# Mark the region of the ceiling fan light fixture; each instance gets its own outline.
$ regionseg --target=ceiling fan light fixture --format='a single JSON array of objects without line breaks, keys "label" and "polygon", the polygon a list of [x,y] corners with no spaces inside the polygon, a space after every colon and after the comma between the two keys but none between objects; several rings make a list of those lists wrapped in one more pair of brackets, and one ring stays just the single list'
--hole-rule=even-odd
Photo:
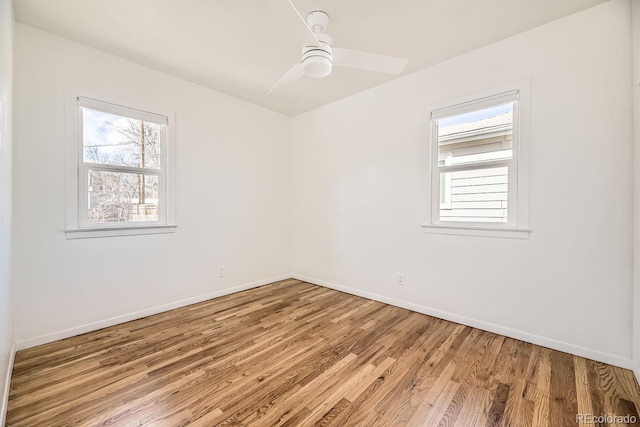
[{"label": "ceiling fan light fixture", "polygon": [[331,73],[332,69],[332,62],[330,58],[323,56],[309,56],[304,59],[302,63],[303,67],[304,74],[310,77],[319,78],[326,77]]},{"label": "ceiling fan light fixture", "polygon": [[[327,35],[318,31],[315,34],[319,44],[304,45],[302,49],[302,59],[301,61],[304,74],[310,77],[319,78],[328,76],[332,71],[333,62],[332,39]],[[328,20],[328,15],[322,13],[320,16],[326,16]],[[317,13],[321,12],[313,12]]]},{"label": "ceiling fan light fixture", "polygon": [[[335,48],[332,39],[324,31],[329,24],[330,20],[329,16],[326,12],[317,10],[309,13],[305,20],[291,0],[288,0],[289,5],[302,22],[313,39],[308,41],[302,48],[301,57],[275,84],[266,94],[271,94],[280,84],[296,80],[304,76],[316,78],[322,78],[331,74],[333,66],[383,73],[401,74],[407,62],[405,59],[341,48]],[[279,5],[287,2],[280,1]]]}]

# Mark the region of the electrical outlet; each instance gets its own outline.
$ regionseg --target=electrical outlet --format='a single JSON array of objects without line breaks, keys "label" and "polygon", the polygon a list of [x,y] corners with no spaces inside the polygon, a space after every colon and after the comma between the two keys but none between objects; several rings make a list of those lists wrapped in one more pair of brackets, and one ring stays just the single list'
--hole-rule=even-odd
[{"label": "electrical outlet", "polygon": [[218,277],[220,278],[225,277],[225,270],[224,266],[220,266],[218,270]]},{"label": "electrical outlet", "polygon": [[397,282],[396,282],[398,286],[405,286],[405,275],[402,273],[398,273],[397,276]]}]

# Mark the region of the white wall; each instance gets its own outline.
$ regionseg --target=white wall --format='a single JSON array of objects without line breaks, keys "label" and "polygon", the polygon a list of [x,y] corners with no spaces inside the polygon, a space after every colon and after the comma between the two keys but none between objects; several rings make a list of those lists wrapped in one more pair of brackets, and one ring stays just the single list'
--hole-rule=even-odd
[{"label": "white wall", "polygon": [[11,115],[12,87],[13,35],[13,12],[11,0],[0,0],[0,425],[4,425],[5,407],[8,396],[9,385],[14,347],[13,300],[11,282],[11,251],[12,169],[12,119]]},{"label": "white wall", "polygon": [[[448,61],[294,118],[292,148],[293,182],[292,195],[293,229],[292,266],[295,276],[354,292],[604,361],[629,367],[631,358],[632,208],[631,79],[629,1],[614,0]],[[532,233],[529,240],[423,234],[419,226],[426,216],[428,194],[425,182],[426,171],[427,112],[430,105],[523,79],[531,79],[531,162],[530,213]],[[397,272],[405,273],[405,287],[395,285]]]},{"label": "white wall", "polygon": [[[14,273],[16,305],[16,340],[21,348],[148,314],[156,308],[166,309],[196,299],[227,292],[237,286],[267,282],[289,276],[289,209],[290,181],[289,154],[289,119],[278,114],[17,23],[15,36],[14,165]],[[153,110],[175,112],[176,121],[177,169],[177,232],[172,234],[75,240],[65,240],[64,124],[63,109],[66,86],[146,106]],[[225,266],[226,278],[218,279],[218,266]]]},{"label": "white wall", "polygon": [[633,355],[634,371],[639,383],[640,381],[640,4],[636,1],[632,1],[632,16],[633,54],[633,128],[634,154],[633,158],[634,182],[634,205],[633,209],[634,227],[634,250],[633,269],[634,273],[633,280],[634,284],[633,301]]}]

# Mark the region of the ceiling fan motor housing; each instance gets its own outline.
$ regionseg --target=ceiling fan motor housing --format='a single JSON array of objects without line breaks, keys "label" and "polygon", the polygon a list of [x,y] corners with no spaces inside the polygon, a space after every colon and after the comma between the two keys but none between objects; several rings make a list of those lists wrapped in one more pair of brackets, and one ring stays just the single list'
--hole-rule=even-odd
[{"label": "ceiling fan motor housing", "polygon": [[323,11],[313,11],[308,14],[306,20],[309,27],[314,32],[321,32],[326,29],[329,23],[330,19],[329,15]]},{"label": "ceiling fan motor housing", "polygon": [[319,45],[305,45],[302,49],[302,63],[304,74],[311,77],[320,78],[325,77],[331,73],[333,62],[332,41],[330,37],[323,33],[315,33],[319,41]]}]

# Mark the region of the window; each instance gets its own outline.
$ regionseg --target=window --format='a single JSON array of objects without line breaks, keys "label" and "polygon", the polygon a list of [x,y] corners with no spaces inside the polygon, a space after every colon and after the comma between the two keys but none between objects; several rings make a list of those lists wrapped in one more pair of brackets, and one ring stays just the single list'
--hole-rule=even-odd
[{"label": "window", "polygon": [[[495,92],[485,96],[470,98],[432,110],[430,114],[431,130],[430,138],[431,154],[431,199],[430,220],[423,226],[442,232],[443,229],[454,230],[453,234],[492,235],[491,231],[510,231],[505,237],[518,237],[518,230],[528,233],[526,197],[526,165],[524,160],[527,149],[522,127],[523,121],[522,109],[527,93],[518,87],[502,92]],[[458,232],[462,230],[482,230],[490,233],[480,233]]]},{"label": "window", "polygon": [[76,97],[75,167],[76,177],[74,181],[76,189],[72,202],[75,206],[75,215],[71,215],[67,228],[67,237],[90,237],[129,234],[144,234],[175,231],[168,180],[172,178],[169,170],[168,141],[169,117],[82,97]]}]

